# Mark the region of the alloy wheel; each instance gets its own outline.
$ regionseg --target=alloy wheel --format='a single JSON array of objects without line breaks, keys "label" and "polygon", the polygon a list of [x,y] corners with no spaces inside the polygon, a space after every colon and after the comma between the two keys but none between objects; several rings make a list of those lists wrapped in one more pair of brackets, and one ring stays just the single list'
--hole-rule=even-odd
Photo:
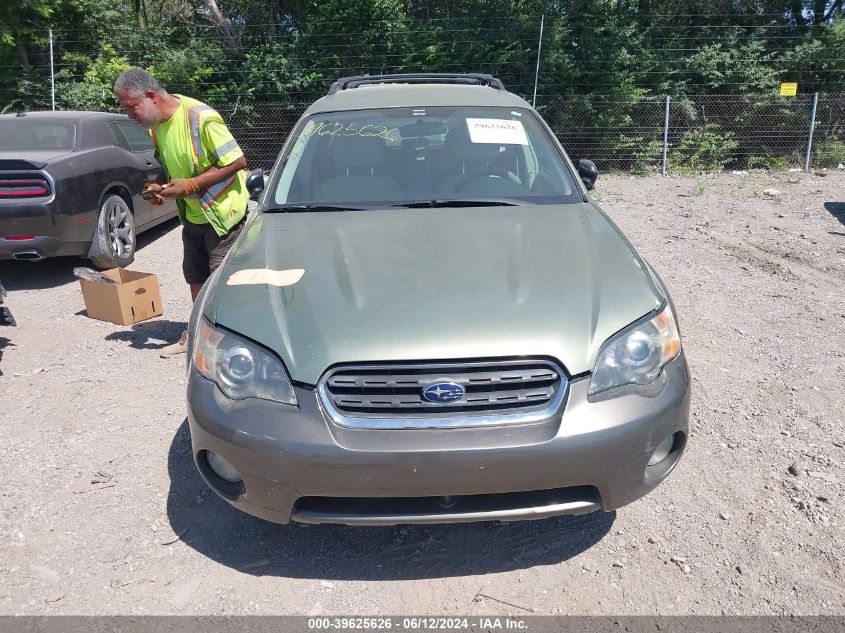
[{"label": "alloy wheel", "polygon": [[135,237],[134,234],[134,224],[131,216],[131,212],[122,200],[112,200],[106,210],[108,243],[113,254],[122,259],[132,252]]}]

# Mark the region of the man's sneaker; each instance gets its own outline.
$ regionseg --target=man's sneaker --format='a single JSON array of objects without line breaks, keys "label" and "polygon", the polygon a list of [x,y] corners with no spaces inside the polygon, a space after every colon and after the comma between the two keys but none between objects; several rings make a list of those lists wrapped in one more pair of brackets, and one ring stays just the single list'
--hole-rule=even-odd
[{"label": "man's sneaker", "polygon": [[162,358],[166,358],[186,353],[188,333],[186,329],[181,335],[179,341],[173,344],[163,347],[160,351],[160,355]]}]

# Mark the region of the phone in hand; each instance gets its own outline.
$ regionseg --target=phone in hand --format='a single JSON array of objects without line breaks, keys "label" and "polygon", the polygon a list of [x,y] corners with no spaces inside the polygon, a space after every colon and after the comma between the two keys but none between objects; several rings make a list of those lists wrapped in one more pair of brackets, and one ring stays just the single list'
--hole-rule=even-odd
[{"label": "phone in hand", "polygon": [[141,194],[143,199],[148,200],[153,198],[158,195],[162,193],[164,187],[160,186],[155,186],[145,189]]}]

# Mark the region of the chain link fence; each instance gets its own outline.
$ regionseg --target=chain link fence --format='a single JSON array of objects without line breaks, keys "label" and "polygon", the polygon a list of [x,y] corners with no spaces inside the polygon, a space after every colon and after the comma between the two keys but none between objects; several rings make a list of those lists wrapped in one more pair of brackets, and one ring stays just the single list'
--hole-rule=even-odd
[{"label": "chain link fence", "polygon": [[619,170],[642,173],[659,170],[662,153],[665,98],[650,97],[633,100],[600,95],[586,96],[555,98],[538,97],[537,108],[573,160],[581,158],[592,160],[602,172]]},{"label": "chain link fence", "polygon": [[[702,95],[696,96],[621,99],[604,96],[589,96],[551,101],[537,106],[573,159],[590,158],[603,171],[623,170],[638,173],[658,172],[681,173],[719,171],[726,169],[775,169],[804,168],[810,150],[810,167],[836,167],[845,161],[845,95],[823,95],[818,97],[812,147],[809,140],[815,95],[802,95],[794,97],[769,97],[738,95]],[[664,166],[664,140],[666,153]]]},{"label": "chain link fence", "polygon": [[[805,167],[809,150],[809,168],[835,168],[845,163],[845,94],[818,96],[812,142],[810,147],[810,125],[813,113],[814,95],[779,97],[735,95],[711,95],[625,99],[610,96],[538,97],[537,108],[573,159],[586,158],[594,161],[600,171],[623,171],[638,174],[661,173],[687,173],[750,169],[784,170]],[[287,136],[309,104],[301,102],[216,106],[245,152],[251,167],[269,169],[273,164]],[[666,157],[664,165],[664,138],[666,142]]]},{"label": "chain link fence", "polygon": [[268,170],[272,167],[287,137],[302,114],[311,103],[292,102],[290,103],[264,103],[234,108],[220,104],[216,107],[244,152],[251,170],[257,168]]},{"label": "chain link fence", "polygon": [[819,95],[812,146],[811,164],[816,167],[836,168],[841,164],[845,164],[845,94],[831,94],[829,95]]},{"label": "chain link fence", "polygon": [[[740,95],[655,96],[628,98],[607,95],[551,96],[538,95],[536,107],[573,160],[584,158],[594,161],[600,172],[621,171],[635,174],[716,172],[724,170],[769,169],[773,170],[835,168],[845,164],[845,93],[835,94],[805,94],[792,97]],[[299,118],[311,102],[293,99],[276,102],[210,104],[218,110],[243,149],[251,168],[270,169]]]}]

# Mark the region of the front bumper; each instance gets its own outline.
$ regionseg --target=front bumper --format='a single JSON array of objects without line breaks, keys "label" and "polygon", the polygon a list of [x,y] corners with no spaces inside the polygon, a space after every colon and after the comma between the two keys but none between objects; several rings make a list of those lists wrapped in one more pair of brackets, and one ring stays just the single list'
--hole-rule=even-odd
[{"label": "front bumper", "polygon": [[[690,383],[685,359],[682,355],[667,366],[647,394],[628,392],[611,398],[587,398],[588,379],[572,379],[561,407],[548,419],[536,424],[464,429],[366,430],[342,428],[329,421],[322,411],[315,390],[297,388],[298,408],[255,399],[231,401],[211,382],[190,369],[188,387],[188,413],[194,457],[206,483],[238,509],[278,523],[294,521],[367,525],[525,519],[617,509],[647,494],[671,472],[684,449],[688,430]],[[208,466],[206,451],[214,451],[236,468],[244,480],[236,487],[219,478]],[[659,464],[647,466],[653,451],[664,439],[675,436],[672,453]]]}]

